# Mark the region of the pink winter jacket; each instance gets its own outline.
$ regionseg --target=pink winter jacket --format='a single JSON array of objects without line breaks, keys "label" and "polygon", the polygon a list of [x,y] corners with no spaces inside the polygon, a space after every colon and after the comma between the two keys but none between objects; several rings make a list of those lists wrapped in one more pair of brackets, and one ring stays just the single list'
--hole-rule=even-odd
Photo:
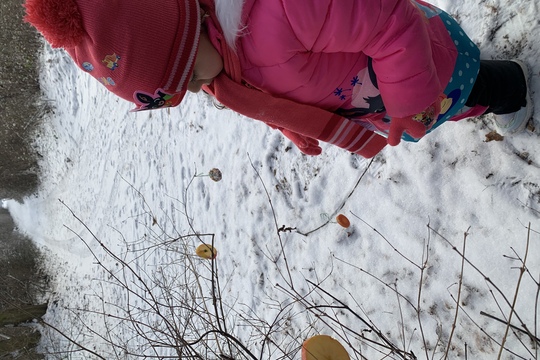
[{"label": "pink winter jacket", "polygon": [[[237,42],[237,50],[242,67],[242,77],[250,84],[266,92],[303,103],[317,106],[330,111],[358,106],[355,102],[367,101],[366,95],[380,92],[388,117],[404,117],[419,113],[432,104],[443,91],[451,78],[458,53],[455,45],[440,17],[436,16],[427,17],[416,2],[405,0],[246,0],[243,8],[242,21],[246,25]],[[384,115],[376,112],[360,116],[379,119]],[[376,81],[368,81],[373,74],[368,72],[368,63],[372,64],[372,68],[376,76]]]}]

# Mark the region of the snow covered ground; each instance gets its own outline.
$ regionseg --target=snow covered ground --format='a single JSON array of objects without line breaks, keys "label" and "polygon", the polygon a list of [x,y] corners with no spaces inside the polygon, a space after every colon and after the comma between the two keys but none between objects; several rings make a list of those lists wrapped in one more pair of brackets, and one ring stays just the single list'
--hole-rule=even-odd
[{"label": "snow covered ground", "polygon": [[[200,277],[205,298],[210,297],[210,262],[194,256],[197,238],[184,238],[182,248],[160,246],[141,254],[135,251],[166,240],[162,230],[171,237],[195,233],[215,234],[222,300],[226,308],[229,329],[257,355],[262,346],[247,319],[247,314],[269,324],[280,318],[275,344],[263,348],[262,359],[299,358],[298,348],[304,339],[319,332],[332,335],[345,344],[352,359],[382,359],[390,352],[355,338],[354,331],[381,342],[368,328],[376,328],[398,347],[421,358],[444,358],[454,321],[455,326],[448,358],[496,359],[503,341],[502,359],[537,358],[534,341],[522,332],[522,322],[536,338],[540,271],[540,157],[538,133],[527,132],[501,141],[484,141],[490,129],[489,116],[446,125],[416,144],[406,144],[386,149],[371,162],[327,146],[320,157],[305,157],[281,134],[226,110],[218,110],[205,95],[188,95],[181,107],[164,111],[133,113],[130,105],[105,92],[101,85],[76,69],[64,53],[46,49],[43,56],[42,87],[55,112],[43,122],[43,130],[36,142],[43,157],[44,180],[40,191],[23,202],[5,201],[20,230],[28,234],[48,252],[55,283],[46,320],[105,358],[130,358],[116,352],[83,324],[100,333],[109,331],[129,338],[128,331],[110,327],[100,314],[76,310],[117,311],[131,300],[112,285],[111,275],[96,263],[98,259],[108,268],[118,267],[118,259],[108,258],[90,232],[129,264],[135,264],[150,277],[163,266],[182,274],[187,260],[191,274]],[[438,0],[433,3],[453,14],[482,49],[484,58],[521,58],[531,65],[531,91],[536,103],[540,103],[540,41],[539,0],[504,1],[500,0]],[[297,295],[307,294],[317,282],[327,293],[311,291],[308,304],[348,305],[351,310],[330,308],[308,309],[282,288],[290,290],[290,280]],[[333,221],[338,212],[347,215],[353,225],[346,230]],[[58,335],[44,346],[50,352],[68,344]],[[217,183],[204,176],[212,168],[220,168],[224,179]],[[512,315],[510,303],[514,301],[523,258],[529,271],[523,274]],[[503,319],[510,317],[515,328],[505,337],[506,325],[484,314]],[[72,352],[70,358],[98,358],[86,352]],[[465,237],[465,263],[460,287],[462,259],[456,250],[462,251]],[[461,306],[455,321],[458,290]],[[535,111],[536,127],[540,127],[539,110]],[[278,311],[290,302],[295,304],[282,313]],[[137,339],[125,339],[117,342],[136,343]],[[314,316],[321,309],[328,317]],[[283,225],[293,231],[276,231]],[[368,319],[369,326],[353,315]],[[104,310],[104,302],[114,304]]]}]

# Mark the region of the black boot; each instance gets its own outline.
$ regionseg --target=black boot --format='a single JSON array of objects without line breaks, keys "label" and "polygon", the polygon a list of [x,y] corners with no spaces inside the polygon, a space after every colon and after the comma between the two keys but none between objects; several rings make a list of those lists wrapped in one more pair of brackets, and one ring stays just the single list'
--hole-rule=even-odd
[{"label": "black boot", "polygon": [[511,61],[481,61],[480,71],[470,96],[466,104],[468,106],[480,105],[488,107],[485,113],[494,113],[494,124],[498,132],[505,135],[514,134],[523,131],[532,115],[532,100],[528,91],[528,86],[527,81],[528,75],[527,66],[519,60]]},{"label": "black boot", "polygon": [[507,114],[515,112],[527,105],[527,82],[522,68],[517,62],[502,60],[481,60],[480,70],[472,91],[466,103],[467,106],[472,107],[476,105],[488,106],[486,113],[503,114]]}]

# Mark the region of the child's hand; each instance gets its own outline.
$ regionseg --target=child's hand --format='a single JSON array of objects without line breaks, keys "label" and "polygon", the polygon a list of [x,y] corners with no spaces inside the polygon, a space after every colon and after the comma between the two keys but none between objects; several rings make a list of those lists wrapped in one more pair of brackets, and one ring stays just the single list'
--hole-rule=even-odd
[{"label": "child's hand", "polygon": [[308,137],[302,135],[291,131],[287,129],[280,129],[280,131],[296,145],[304,154],[309,155],[321,155],[322,149],[319,144],[318,140]]},{"label": "child's hand", "polygon": [[441,101],[446,97],[442,94],[434,103],[421,113],[412,116],[400,118],[392,117],[390,125],[388,138],[387,140],[389,145],[394,146],[398,145],[404,132],[416,139],[423,137],[430,128],[435,124],[441,110]]},{"label": "child's hand", "polygon": [[389,130],[388,137],[387,141],[389,145],[394,146],[398,145],[400,143],[403,133],[405,132],[409,135],[415,139],[419,139],[425,135],[428,128],[422,123],[418,121],[414,120],[414,116],[409,117],[399,118],[392,118]]}]

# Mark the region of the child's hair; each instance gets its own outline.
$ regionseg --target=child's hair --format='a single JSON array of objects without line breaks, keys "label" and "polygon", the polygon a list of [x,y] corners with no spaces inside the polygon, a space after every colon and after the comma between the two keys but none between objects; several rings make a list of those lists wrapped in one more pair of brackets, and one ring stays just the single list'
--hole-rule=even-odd
[{"label": "child's hair", "polygon": [[178,105],[186,92],[195,60],[199,38],[201,21],[199,4],[197,0],[162,1],[156,4],[143,0],[114,1],[58,0],[25,0],[26,13],[25,20],[37,28],[52,46],[65,48],[77,65],[106,86],[108,90],[129,101],[135,102],[140,110]]}]

